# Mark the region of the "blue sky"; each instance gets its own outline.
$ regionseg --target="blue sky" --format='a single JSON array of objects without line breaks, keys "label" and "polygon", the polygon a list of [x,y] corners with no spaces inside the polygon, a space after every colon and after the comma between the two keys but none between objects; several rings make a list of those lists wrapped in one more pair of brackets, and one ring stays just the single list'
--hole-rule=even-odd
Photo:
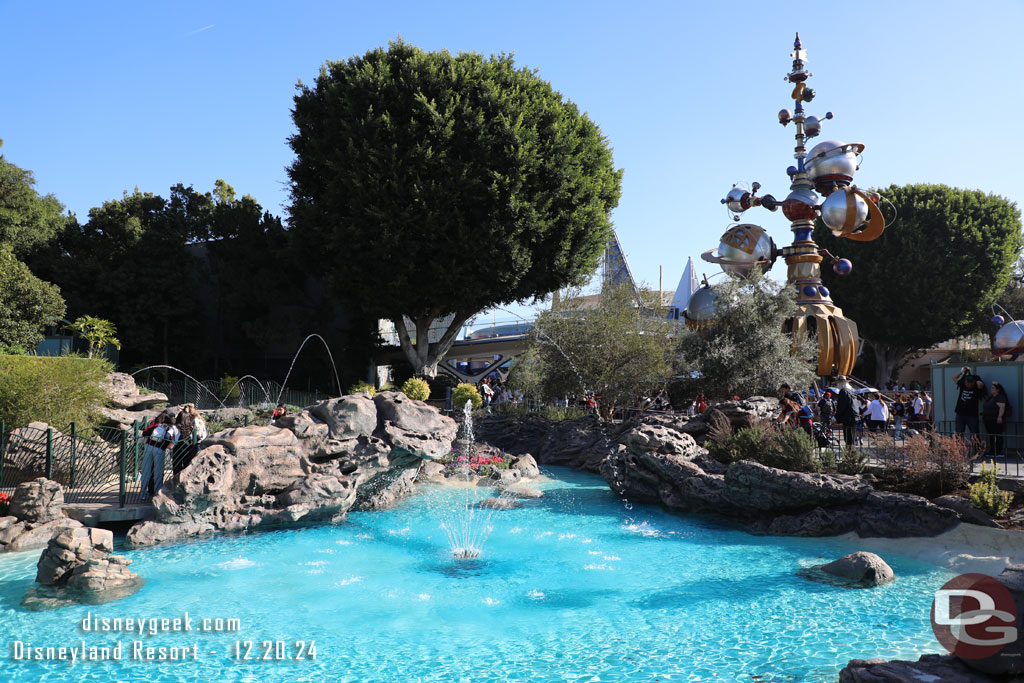
[{"label": "blue sky", "polygon": [[[1021,82],[1024,3],[1015,1],[811,3],[557,2],[315,2],[35,3],[0,0],[2,75],[0,79],[0,135],[7,160],[34,171],[40,192],[51,192],[83,219],[89,208],[134,188],[165,195],[177,181],[207,192],[220,177],[280,215],[287,200],[285,167],[290,163],[291,100],[297,80],[312,81],[323,62],[361,54],[398,36],[425,49],[514,53],[519,64],[531,67],[596,120],[615,148],[615,163],[625,170],[622,201],[612,216],[636,278],[656,287],[661,265],[666,289],[674,288],[687,258],[715,246],[730,220],[719,201],[735,181],[759,181],[778,198],[789,192],[785,168],[792,163],[792,132],[776,123],[778,109],[792,106],[785,81],[794,31],[800,30],[818,96],[807,108],[813,114],[836,113],[819,138],[863,142],[867,149],[857,181],[862,187],[927,181],[985,190],[1021,203]],[[744,216],[767,227],[778,244],[789,243],[790,234],[781,213]],[[700,264],[710,276],[718,267]]]}]

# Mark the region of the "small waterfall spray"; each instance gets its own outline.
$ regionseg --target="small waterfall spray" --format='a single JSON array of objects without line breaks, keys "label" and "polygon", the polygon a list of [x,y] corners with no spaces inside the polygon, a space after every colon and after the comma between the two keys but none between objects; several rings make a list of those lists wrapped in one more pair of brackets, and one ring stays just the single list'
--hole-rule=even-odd
[{"label": "small waterfall spray", "polygon": [[175,371],[181,374],[195,382],[197,386],[205,391],[215,399],[223,409],[227,407],[220,398],[192,376],[181,369],[168,365],[151,365],[131,373],[133,377],[138,374],[147,370],[156,369],[166,369]]},{"label": "small waterfall spray", "polygon": [[289,368],[276,401],[280,402],[297,359],[308,341],[314,337],[320,340],[326,349],[333,368],[335,383],[338,393],[342,391],[335,362],[333,356],[327,343],[319,334],[313,333],[306,337],[293,357]]}]

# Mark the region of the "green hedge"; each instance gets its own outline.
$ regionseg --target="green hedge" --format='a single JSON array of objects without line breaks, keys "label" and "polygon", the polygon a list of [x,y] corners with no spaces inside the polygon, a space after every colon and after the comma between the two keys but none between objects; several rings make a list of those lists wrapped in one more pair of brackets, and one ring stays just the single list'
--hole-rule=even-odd
[{"label": "green hedge", "polygon": [[0,355],[0,419],[9,429],[24,426],[33,421],[41,421],[62,429],[72,422],[85,426],[93,426],[99,417],[99,409],[106,402],[107,394],[101,382],[113,367],[107,360],[98,358],[91,359],[75,356],[52,357]]}]

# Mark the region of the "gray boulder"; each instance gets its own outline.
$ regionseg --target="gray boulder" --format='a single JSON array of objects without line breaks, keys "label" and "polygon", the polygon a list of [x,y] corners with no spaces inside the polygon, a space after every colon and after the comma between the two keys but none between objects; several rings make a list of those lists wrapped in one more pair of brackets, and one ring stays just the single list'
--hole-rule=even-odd
[{"label": "gray boulder", "polygon": [[539,499],[544,496],[543,492],[538,489],[528,487],[516,486],[505,489],[505,495],[518,499]]},{"label": "gray boulder", "polygon": [[151,408],[158,403],[167,402],[168,398],[165,394],[157,392],[141,393],[133,377],[125,373],[115,372],[109,374],[102,382],[106,389],[108,397],[107,402],[112,408],[133,411],[138,411]]},{"label": "gray boulder", "polygon": [[741,461],[730,464],[725,476],[724,500],[737,507],[769,512],[787,511],[813,507],[842,505],[865,499],[873,489],[857,477],[827,474],[792,472],[766,466],[753,461]]},{"label": "gray boulder", "polygon": [[883,559],[874,553],[859,551],[847,555],[832,562],[820,566],[821,571],[866,586],[876,586],[892,582],[895,578],[893,570]]},{"label": "gray boulder", "polygon": [[858,509],[847,506],[831,508],[818,507],[808,512],[779,515],[766,521],[754,522],[756,528],[770,535],[817,537],[833,536],[855,531],[858,521]]},{"label": "gray boulder", "polygon": [[510,466],[510,469],[518,471],[523,479],[532,479],[540,476],[540,471],[536,461],[531,454],[527,453],[514,458]]},{"label": "gray boulder", "polygon": [[344,440],[372,435],[377,427],[377,407],[367,394],[357,394],[324,401],[310,408],[309,414],[327,425],[330,437],[339,440]]},{"label": "gray boulder", "polygon": [[449,454],[458,429],[456,422],[450,418],[443,416],[434,408],[423,402],[410,399],[402,393],[386,391],[375,394],[373,401],[377,408],[381,427],[392,447],[392,457],[410,456],[415,461],[422,460],[437,460]]},{"label": "gray boulder", "polygon": [[861,502],[858,516],[857,533],[862,537],[911,537],[934,536],[948,531],[960,523],[957,513],[952,510],[935,505],[924,498],[915,495],[889,492],[873,491]]},{"label": "gray boulder", "polygon": [[959,496],[951,495],[946,495],[931,500],[935,505],[953,510],[959,517],[962,522],[993,528],[1003,528],[991,516],[982,510],[974,507],[968,499]]},{"label": "gray boulder", "polygon": [[47,479],[42,476],[32,481],[19,484],[11,498],[10,513],[20,520],[28,522],[43,523],[63,518],[63,506],[64,502],[63,489],[58,483]]},{"label": "gray boulder", "polygon": [[995,679],[967,668],[963,661],[952,655],[942,655],[931,654],[922,656],[917,662],[908,661],[873,659],[866,660],[858,659],[851,660],[840,672],[839,679],[840,683],[991,683]]}]

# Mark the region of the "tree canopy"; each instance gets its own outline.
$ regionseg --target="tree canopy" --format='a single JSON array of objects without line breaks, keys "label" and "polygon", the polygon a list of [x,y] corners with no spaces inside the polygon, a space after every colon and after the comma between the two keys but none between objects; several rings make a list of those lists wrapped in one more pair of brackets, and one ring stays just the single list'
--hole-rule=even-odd
[{"label": "tree canopy", "polygon": [[57,287],[36,277],[27,265],[20,260],[25,254],[50,240],[63,226],[68,219],[62,214],[63,206],[53,195],[40,196],[35,189],[35,180],[31,172],[14,165],[0,154],[0,351],[32,351],[42,338],[42,328],[58,321],[65,312],[65,304]]},{"label": "tree canopy", "polygon": [[10,246],[0,244],[0,353],[15,351],[24,352],[33,351],[42,338],[42,328],[57,322],[65,313],[65,304],[56,286],[41,280],[33,275],[27,266],[16,258]]},{"label": "tree canopy", "polygon": [[8,162],[4,156],[0,154],[0,245],[8,245],[16,256],[22,257],[34,248],[46,243],[61,230],[67,218],[62,214],[64,207],[52,194],[41,196],[35,189],[35,179],[31,172]]},{"label": "tree canopy", "polygon": [[814,366],[810,360],[816,357],[817,347],[815,339],[806,339],[795,346],[791,337],[782,331],[784,322],[795,314],[797,307],[792,289],[755,273],[746,279],[734,279],[715,285],[715,318],[705,326],[682,334],[679,345],[681,359],[678,376],[673,388],[673,394],[684,394],[690,401],[701,391],[710,399],[727,399],[732,396],[776,395],[781,384],[786,383],[797,389],[806,388],[814,379]]},{"label": "tree canopy", "polygon": [[[288,140],[297,157],[290,167],[292,227],[312,266],[327,276],[335,294],[364,306],[368,313],[393,320],[415,372],[431,375],[466,319],[488,306],[538,298],[562,287],[581,284],[595,268],[611,227],[609,215],[619,200],[622,173],[614,168],[611,149],[598,126],[533,71],[516,67],[511,56],[423,51],[400,40],[345,61],[325,63],[313,87],[299,85],[292,114],[298,132]],[[429,325],[451,313],[455,315],[437,343],[427,344]],[[406,316],[416,329],[407,329]]]},{"label": "tree canopy", "polygon": [[675,343],[672,337],[679,327],[658,313],[656,293],[640,291],[640,302],[632,286],[613,285],[604,287],[596,306],[588,306],[585,299],[577,296],[563,299],[557,309],[540,314],[528,336],[527,349],[509,375],[510,386],[532,398],[556,400],[571,396],[583,397],[585,391],[594,392],[601,414],[610,418],[614,409],[640,406],[643,397],[653,398],[667,383],[671,375]]},{"label": "tree canopy", "polygon": [[887,382],[904,357],[911,352],[978,330],[980,320],[992,317],[989,308],[1006,287],[1022,244],[1020,212],[1015,204],[999,196],[940,185],[891,186],[880,193],[895,207],[896,218],[878,240],[862,243],[836,238],[819,222],[813,235],[816,242],[837,255],[852,259],[853,273],[843,278],[823,267],[823,279],[846,316],[857,322],[861,336],[870,342],[876,357],[876,383]]}]

